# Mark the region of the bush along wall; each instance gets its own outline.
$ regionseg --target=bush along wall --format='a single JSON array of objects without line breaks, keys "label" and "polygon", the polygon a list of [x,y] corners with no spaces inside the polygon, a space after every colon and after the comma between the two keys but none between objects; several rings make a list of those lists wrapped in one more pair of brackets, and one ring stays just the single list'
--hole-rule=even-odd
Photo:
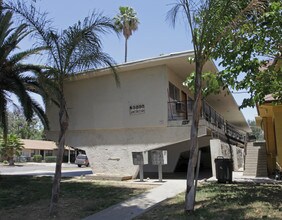
[{"label": "bush along wall", "polygon": [[34,155],[33,157],[33,161],[36,162],[42,162],[42,155]]},{"label": "bush along wall", "polygon": [[45,162],[47,163],[56,162],[56,156],[45,156]]}]

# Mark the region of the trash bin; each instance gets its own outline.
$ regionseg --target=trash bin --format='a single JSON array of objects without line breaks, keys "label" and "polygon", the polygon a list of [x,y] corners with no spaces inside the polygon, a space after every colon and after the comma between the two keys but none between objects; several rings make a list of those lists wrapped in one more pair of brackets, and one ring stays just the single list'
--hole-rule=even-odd
[{"label": "trash bin", "polygon": [[233,160],[231,159],[226,158],[222,157],[218,157],[215,159],[216,171],[216,177],[218,181],[218,183],[224,183],[229,182],[227,183],[232,183],[232,178],[233,164]]}]

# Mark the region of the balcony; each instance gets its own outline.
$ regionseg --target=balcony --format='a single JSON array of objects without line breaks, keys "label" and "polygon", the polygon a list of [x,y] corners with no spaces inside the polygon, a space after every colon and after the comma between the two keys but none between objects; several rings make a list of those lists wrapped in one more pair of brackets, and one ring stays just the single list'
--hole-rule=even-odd
[{"label": "balcony", "polygon": [[[229,141],[233,143],[235,142],[239,142],[243,144],[246,142],[246,132],[239,129],[227,121],[219,114],[205,101],[203,101],[202,105],[201,118],[207,122],[207,126],[211,129],[212,132],[222,136]],[[176,124],[180,126],[185,126],[189,125],[192,118],[192,113],[193,109],[194,101],[173,101],[168,103],[168,122],[177,122]]]}]

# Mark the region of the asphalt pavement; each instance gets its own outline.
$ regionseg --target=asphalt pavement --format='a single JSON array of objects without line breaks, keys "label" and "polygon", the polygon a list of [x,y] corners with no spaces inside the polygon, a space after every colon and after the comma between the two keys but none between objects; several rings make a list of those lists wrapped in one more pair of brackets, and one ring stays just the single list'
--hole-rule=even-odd
[{"label": "asphalt pavement", "polygon": [[[0,174],[3,175],[28,175],[39,176],[53,176],[55,172],[55,163],[36,163],[28,162],[26,163],[18,163],[17,162],[15,166],[2,165],[1,163],[0,168]],[[92,174],[92,169],[89,167],[79,167],[78,168],[76,164],[69,163],[71,164],[66,163],[62,163],[62,176],[67,177],[81,176],[85,175]]]}]

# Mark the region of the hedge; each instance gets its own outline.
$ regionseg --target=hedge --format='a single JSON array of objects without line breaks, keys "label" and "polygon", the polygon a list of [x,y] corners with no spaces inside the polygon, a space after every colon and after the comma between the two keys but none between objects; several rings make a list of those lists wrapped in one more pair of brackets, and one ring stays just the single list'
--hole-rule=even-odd
[{"label": "hedge", "polygon": [[56,162],[56,156],[45,156],[45,162],[48,163],[52,162]]},{"label": "hedge", "polygon": [[42,155],[34,155],[33,157],[33,161],[36,162],[42,162]]}]

